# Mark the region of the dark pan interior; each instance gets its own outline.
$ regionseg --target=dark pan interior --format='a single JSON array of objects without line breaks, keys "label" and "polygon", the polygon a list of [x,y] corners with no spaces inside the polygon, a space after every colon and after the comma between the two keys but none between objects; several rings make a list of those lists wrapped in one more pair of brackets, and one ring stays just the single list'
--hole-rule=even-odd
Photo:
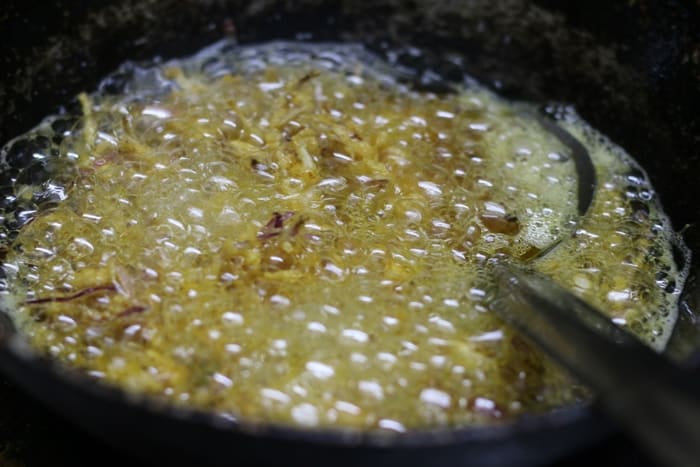
[{"label": "dark pan interior", "polygon": [[[537,101],[572,102],[583,116],[634,155],[648,170],[678,228],[697,221],[695,171],[698,167],[700,131],[697,112],[700,53],[697,8],[670,1],[605,2],[600,0],[575,2],[505,0],[492,2],[485,0],[434,2],[380,0],[371,2],[269,1],[116,0],[88,6],[76,1],[43,2],[28,0],[6,2],[2,19],[2,98],[0,142],[34,126],[46,113],[70,100],[78,92],[89,89],[126,59],[143,60],[158,56],[169,58],[189,53],[226,35],[234,35],[242,42],[301,37],[308,31],[313,39],[355,39],[380,48],[382,43],[416,45],[446,54],[453,51],[465,58],[473,75],[505,95]],[[449,64],[437,62],[436,67],[449,77]]]},{"label": "dark pan interior", "polygon": [[[700,16],[692,2],[658,1],[614,2],[597,0],[576,2],[506,0],[329,2],[307,1],[120,0],[87,4],[71,0],[47,2],[27,0],[6,2],[0,20],[0,144],[29,129],[61,105],[69,104],[79,91],[94,89],[100,79],[126,60],[181,57],[223,37],[234,36],[242,43],[282,38],[361,41],[380,54],[388,46],[413,46],[429,51],[423,63],[412,63],[410,53],[401,58],[408,67],[436,69],[444,79],[460,79],[446,56],[460,55],[476,78],[506,96],[538,102],[572,102],[583,117],[629,151],[646,168],[676,229],[685,229],[685,237],[696,258],[700,255],[700,184],[695,181],[700,171]],[[422,436],[385,448],[377,440],[321,434],[306,435],[262,427],[250,427],[233,434],[189,413],[176,424],[171,413],[126,402],[120,393],[91,389],[50,371],[44,363],[24,359],[0,342],[0,365],[7,375],[51,406],[116,443],[162,459],[169,453],[183,465],[198,463],[226,465],[235,460],[302,465],[313,461],[349,465],[367,461],[409,465],[425,465],[450,462],[455,465],[501,465],[506,457],[509,465],[539,464],[592,441],[607,432],[605,421],[586,410],[569,410],[499,430]],[[686,288],[684,311],[670,350],[685,361],[700,344],[700,336],[691,309],[700,310],[700,294],[694,278]]]}]

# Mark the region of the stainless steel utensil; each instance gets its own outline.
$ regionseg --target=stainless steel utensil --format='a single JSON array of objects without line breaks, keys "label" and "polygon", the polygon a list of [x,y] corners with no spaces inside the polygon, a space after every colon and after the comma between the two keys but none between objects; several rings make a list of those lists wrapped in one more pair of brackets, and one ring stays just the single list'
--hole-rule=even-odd
[{"label": "stainless steel utensil", "polygon": [[551,279],[524,267],[509,263],[493,264],[493,273],[496,280],[492,309],[595,391],[601,405],[619,424],[622,429],[635,437],[665,465],[689,467],[700,465],[700,379],[675,365],[631,334],[613,323],[610,318]]}]

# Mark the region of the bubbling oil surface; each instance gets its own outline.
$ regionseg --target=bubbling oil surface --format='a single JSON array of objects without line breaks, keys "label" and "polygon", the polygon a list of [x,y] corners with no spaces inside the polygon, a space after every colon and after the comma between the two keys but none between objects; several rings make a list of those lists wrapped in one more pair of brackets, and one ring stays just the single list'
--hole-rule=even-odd
[{"label": "bubbling oil surface", "polygon": [[533,264],[601,308],[657,349],[662,348],[675,321],[676,300],[684,278],[671,257],[672,231],[643,172],[632,159],[569,111],[558,122],[587,146],[596,167],[599,187],[590,212],[569,239],[576,217],[577,176],[568,149],[512,104],[472,85],[441,95],[411,90],[391,66],[354,44],[278,43],[240,47],[224,41],[192,57],[149,68],[126,65],[91,95],[80,95],[84,115],[76,121],[58,115],[4,147],[3,163],[14,171],[4,199],[5,301],[19,327],[36,348],[101,380],[131,391],[233,416],[306,426],[334,426],[395,431],[493,422],[581,401],[584,391],[490,312],[483,264],[491,258],[512,257],[525,261],[564,236],[568,239]]}]

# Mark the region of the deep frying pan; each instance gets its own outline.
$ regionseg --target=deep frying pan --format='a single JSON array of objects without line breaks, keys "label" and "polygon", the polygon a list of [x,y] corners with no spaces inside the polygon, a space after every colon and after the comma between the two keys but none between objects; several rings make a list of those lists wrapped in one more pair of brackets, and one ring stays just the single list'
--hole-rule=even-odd
[{"label": "deep frying pan", "polygon": [[[380,54],[389,46],[414,46],[427,51],[421,63],[408,54],[399,58],[404,65],[420,70],[427,67],[438,71],[445,80],[462,79],[451,64],[456,56],[467,64],[473,76],[503,95],[534,102],[571,102],[586,119],[628,150],[645,166],[677,230],[689,225],[685,237],[696,257],[693,267],[697,270],[700,245],[697,229],[700,162],[700,117],[700,18],[695,4],[670,1],[603,2],[499,1],[406,2],[378,0],[372,2],[272,1],[115,0],[87,6],[77,1],[45,2],[25,0],[7,2],[0,16],[0,142],[26,131],[82,90],[94,88],[101,78],[127,59],[138,60],[183,56],[228,34],[245,43],[279,38],[361,41]],[[0,368],[7,377],[64,416],[117,445],[164,463],[169,460],[178,465],[317,465],[389,464],[394,465],[531,465],[546,462],[605,437],[613,427],[591,407],[566,408],[540,416],[531,416],[503,426],[412,433],[401,437],[350,434],[334,431],[301,431],[275,426],[231,421],[195,412],[175,411],[84,380],[30,354],[9,326],[0,323]],[[686,288],[681,318],[668,353],[690,364],[700,338],[691,309],[699,310],[700,291],[693,279]],[[421,85],[436,85],[427,78]]]}]

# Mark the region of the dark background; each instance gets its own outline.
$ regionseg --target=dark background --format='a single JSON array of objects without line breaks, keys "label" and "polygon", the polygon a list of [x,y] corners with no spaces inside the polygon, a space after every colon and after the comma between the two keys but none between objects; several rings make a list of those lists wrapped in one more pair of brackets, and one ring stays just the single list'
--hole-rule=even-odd
[{"label": "dark background", "polygon": [[[586,120],[636,157],[648,171],[678,229],[698,221],[697,195],[697,170],[700,159],[700,121],[697,110],[700,99],[700,0],[439,0],[431,1],[409,0],[338,1],[328,0],[114,0],[91,3],[74,0],[5,0],[0,17],[0,143],[33,127],[45,116],[85,89],[90,89],[125,60],[146,60],[158,56],[168,58],[186,55],[225,36],[234,36],[242,42],[301,37],[317,40],[358,40],[380,50],[382,43],[416,45],[436,51],[434,62],[424,64],[451,78],[450,65],[440,60],[439,53],[455,52],[464,57],[473,75],[505,96],[542,102],[555,101],[573,103]],[[405,65],[416,66],[407,55]]]},{"label": "dark background", "polygon": [[[67,423],[28,397],[19,389],[4,381],[0,381],[0,467],[73,467],[90,466],[113,467],[145,467],[154,465],[140,462],[122,451],[112,447]],[[661,467],[652,463],[648,456],[629,440],[619,435],[591,448],[575,453],[550,467],[589,467],[594,466],[639,467]],[[232,459],[232,465],[244,466]]]}]

